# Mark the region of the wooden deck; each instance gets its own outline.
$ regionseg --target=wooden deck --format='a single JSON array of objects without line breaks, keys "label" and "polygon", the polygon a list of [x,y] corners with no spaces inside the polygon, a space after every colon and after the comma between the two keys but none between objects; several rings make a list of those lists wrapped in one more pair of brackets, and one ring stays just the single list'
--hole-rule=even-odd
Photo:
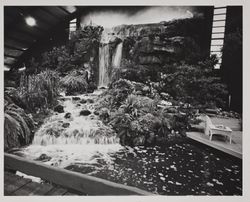
[{"label": "wooden deck", "polygon": [[242,159],[242,145],[235,142],[234,138],[232,138],[232,144],[231,144],[227,141],[221,138],[216,139],[216,135],[213,136],[213,140],[211,141],[210,142],[208,135],[207,137],[204,133],[198,132],[187,132],[187,137],[189,137],[191,139],[199,142],[206,145],[219,150],[226,153],[236,157]]},{"label": "wooden deck", "polygon": [[13,174],[7,172],[4,181],[4,191],[5,195],[90,195],[94,196],[107,195],[111,196],[114,195],[153,195],[155,194],[134,187],[120,184],[99,178],[75,172],[60,168],[49,166],[37,161],[28,160],[22,157],[6,153],[4,155],[4,166],[5,170],[19,171],[25,174],[36,177],[41,178],[43,181],[51,183],[47,183],[39,184],[41,183],[32,182],[31,180],[22,178]]},{"label": "wooden deck", "polygon": [[46,183],[42,183],[32,182],[32,180],[24,178],[21,177],[9,172],[4,172],[4,195],[7,196],[30,196],[34,195],[41,196],[49,196],[70,195],[84,195],[84,194],[73,192],[75,191],[70,191],[66,189],[59,186],[53,185]]},{"label": "wooden deck", "polygon": [[[189,132],[186,133],[189,138],[196,141],[211,147],[219,150],[228,154],[236,157],[242,159],[242,131],[240,131],[240,129],[239,124],[237,119],[230,119],[232,118],[225,119],[221,118],[211,117],[212,122],[215,124],[222,124],[229,127],[233,130],[232,143],[231,145],[228,140],[229,139],[225,139],[225,137],[218,135],[214,135],[212,141],[209,140],[209,137],[202,132],[195,131]],[[200,131],[204,131],[204,122],[203,122],[198,125],[192,127]]]}]

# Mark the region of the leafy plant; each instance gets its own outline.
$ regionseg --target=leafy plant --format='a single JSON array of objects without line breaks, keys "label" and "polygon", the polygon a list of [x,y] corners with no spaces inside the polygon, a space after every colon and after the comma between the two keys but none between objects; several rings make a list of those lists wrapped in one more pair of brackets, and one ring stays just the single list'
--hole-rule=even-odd
[{"label": "leafy plant", "polygon": [[73,70],[67,75],[63,78],[62,78],[60,82],[62,87],[65,88],[67,96],[68,95],[72,95],[76,93],[83,93],[87,92],[88,84],[86,80],[85,73],[85,71],[83,70]]},{"label": "leafy plant", "polygon": [[13,87],[5,87],[4,90],[4,99],[7,104],[14,104],[20,107],[20,108],[27,109],[28,109],[28,107],[27,103],[25,103],[22,99],[21,94],[19,90]]},{"label": "leafy plant", "polygon": [[5,106],[4,113],[4,150],[7,150],[11,148],[26,145],[32,140],[34,125],[32,118],[25,113],[23,109],[20,108],[14,104],[8,104]]},{"label": "leafy plant", "polygon": [[164,92],[170,94],[175,100],[196,105],[201,105],[209,107],[225,107],[227,95],[227,87],[221,80],[214,72],[213,67],[216,62],[216,58],[212,58],[201,62],[196,65],[191,65],[183,64],[179,65],[177,64],[170,66],[166,66],[162,69],[163,73],[159,76],[160,84],[158,88],[159,92]]},{"label": "leafy plant", "polygon": [[25,102],[31,111],[34,111],[39,108],[43,108],[45,109],[54,104],[59,93],[59,76],[57,72],[52,70],[46,70],[36,75],[31,75],[27,76],[24,74],[22,75],[20,85],[18,89],[19,94],[21,99]]}]

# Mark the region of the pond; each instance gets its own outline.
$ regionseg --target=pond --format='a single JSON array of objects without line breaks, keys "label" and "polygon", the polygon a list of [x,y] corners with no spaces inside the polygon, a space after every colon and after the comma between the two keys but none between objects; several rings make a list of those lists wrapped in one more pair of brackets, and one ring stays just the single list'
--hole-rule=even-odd
[{"label": "pond", "polygon": [[240,160],[217,151],[206,146],[193,143],[189,141],[185,143],[178,143],[164,148],[159,146],[144,148],[146,147],[134,147],[136,148],[122,147],[118,144],[110,145],[91,145],[85,146],[81,145],[47,146],[31,146],[20,152],[28,158],[35,159],[41,154],[45,154],[51,158],[44,163],[55,166],[63,167],[70,170],[106,179],[115,182],[140,188],[157,194],[170,195],[242,195],[242,164]]},{"label": "pond", "polygon": [[[132,148],[121,146],[118,139],[114,136],[106,136],[104,139],[102,135],[93,136],[95,130],[102,128],[106,130],[104,125],[93,115],[93,102],[80,104],[81,100],[86,100],[90,99],[95,100],[98,95],[85,96],[75,99],[66,95],[61,103],[64,107],[65,113],[54,113],[36,133],[32,144],[15,152],[17,154],[29,159],[40,161],[46,164],[106,179],[114,182],[137,187],[156,194],[167,195],[242,195],[242,161],[234,157],[229,156],[209,147],[194,142],[190,140],[186,139],[177,143],[172,143],[165,146],[143,147],[144,146]],[[91,112],[93,116],[78,116],[83,108]],[[72,118],[65,120],[65,114],[70,111]],[[68,124],[66,129],[62,127],[66,120]]]}]

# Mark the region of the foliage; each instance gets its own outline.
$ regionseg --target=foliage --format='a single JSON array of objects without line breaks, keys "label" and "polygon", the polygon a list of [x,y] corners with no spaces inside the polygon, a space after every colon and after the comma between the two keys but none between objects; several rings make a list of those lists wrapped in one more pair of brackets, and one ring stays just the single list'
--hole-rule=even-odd
[{"label": "foliage", "polygon": [[62,73],[69,71],[74,68],[76,68],[76,65],[71,61],[73,61],[73,57],[70,53],[67,47],[66,46],[62,46],[60,47],[52,47],[54,48],[50,51],[46,52],[42,54],[41,68],[44,69],[48,68],[51,69],[55,70],[55,69]]},{"label": "foliage", "polygon": [[[167,141],[174,137],[179,137],[184,135],[189,125],[191,116],[178,110],[177,113],[172,114],[164,112],[164,110],[159,110],[157,106],[158,102],[147,97],[143,96],[129,95],[127,99],[123,103],[115,113],[111,113],[110,123],[119,136],[121,140],[121,144],[130,145],[130,146],[160,143],[164,143],[161,141]],[[173,134],[172,131],[176,131],[178,132]]]},{"label": "foliage", "polygon": [[62,87],[65,88],[67,96],[68,95],[72,95],[76,93],[83,93],[87,92],[88,84],[86,80],[85,71],[83,70],[74,70],[69,73],[69,74],[62,78],[60,82]]},{"label": "foliage", "polygon": [[[66,73],[76,69],[87,68],[83,65],[86,63],[90,64],[91,58],[95,56],[98,52],[100,38],[103,28],[99,26],[86,26],[82,28],[71,33],[71,36],[68,44],[58,47],[53,47],[52,50],[44,52],[41,58],[32,58],[28,66],[27,70],[28,74],[32,74],[37,73],[46,69],[57,70],[61,75],[66,75]],[[94,64],[91,64],[91,68],[94,68]]]},{"label": "foliage", "polygon": [[7,150],[11,148],[16,147],[22,146],[28,144],[32,139],[34,124],[32,118],[25,113],[23,109],[19,108],[17,105],[13,104],[8,104],[8,102],[7,101],[4,110],[4,150]]},{"label": "foliage", "polygon": [[163,144],[176,138],[183,137],[190,126],[191,123],[195,118],[194,114],[195,110],[191,109],[189,105],[184,104],[180,105],[174,110],[170,110],[164,107],[163,109],[159,108],[160,100],[159,96],[157,96],[150,98],[148,93],[143,95],[143,89],[147,88],[147,93],[149,87],[142,83],[134,82],[124,79],[120,79],[111,84],[109,89],[105,93],[101,95],[95,107],[99,114],[100,119],[107,125],[111,125],[118,135],[120,139],[120,143],[124,145],[128,145],[132,146],[139,145]]},{"label": "foliage", "polygon": [[197,65],[189,65],[185,64],[179,65],[175,64],[170,66],[166,65],[162,70],[162,74],[160,76],[160,84],[158,90],[161,92],[165,92],[171,95],[175,99],[182,102],[191,104],[196,105],[200,104],[209,107],[214,107],[216,106],[221,107],[225,107],[227,92],[227,88],[225,84],[214,74],[213,67],[216,62],[215,57],[201,62]]},{"label": "foliage", "polygon": [[14,104],[26,110],[28,108],[27,103],[25,103],[22,99],[20,95],[20,91],[17,89],[13,87],[5,87],[4,90],[4,99],[7,104]]},{"label": "foliage", "polygon": [[20,83],[18,90],[21,100],[26,103],[29,108],[29,110],[33,111],[33,112],[41,108],[46,109],[50,106],[54,104],[59,93],[59,76],[57,72],[52,70],[46,70],[39,73],[39,74],[26,76],[25,74],[22,75]]},{"label": "foliage", "polygon": [[123,79],[119,79],[119,80],[113,83],[110,87],[110,88],[109,92],[112,97],[112,101],[113,105],[117,107],[121,105],[121,104],[128,96],[130,94],[133,92],[133,85],[130,81]]}]

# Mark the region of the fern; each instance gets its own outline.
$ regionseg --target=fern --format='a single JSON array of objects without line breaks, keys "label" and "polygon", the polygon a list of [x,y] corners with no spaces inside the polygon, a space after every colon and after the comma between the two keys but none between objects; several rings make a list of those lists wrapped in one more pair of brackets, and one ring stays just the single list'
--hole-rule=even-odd
[{"label": "fern", "polygon": [[18,147],[23,145],[27,145],[31,140],[34,127],[33,121],[31,117],[30,117],[25,113],[23,109],[20,108],[14,104],[10,104],[10,105],[5,106],[4,121],[4,149],[6,150],[13,147]]},{"label": "fern", "polygon": [[36,75],[28,75],[30,76],[22,75],[22,76],[19,88],[18,89],[19,95],[24,102],[28,105],[30,110],[33,111],[37,108],[47,108],[54,103],[59,93],[59,76],[57,72],[55,71],[50,70],[46,70]]},{"label": "fern", "polygon": [[67,94],[72,93],[85,93],[87,91],[88,85],[87,81],[85,79],[84,72],[74,70],[71,72],[63,78],[62,78],[60,82],[62,87],[65,88]]}]

